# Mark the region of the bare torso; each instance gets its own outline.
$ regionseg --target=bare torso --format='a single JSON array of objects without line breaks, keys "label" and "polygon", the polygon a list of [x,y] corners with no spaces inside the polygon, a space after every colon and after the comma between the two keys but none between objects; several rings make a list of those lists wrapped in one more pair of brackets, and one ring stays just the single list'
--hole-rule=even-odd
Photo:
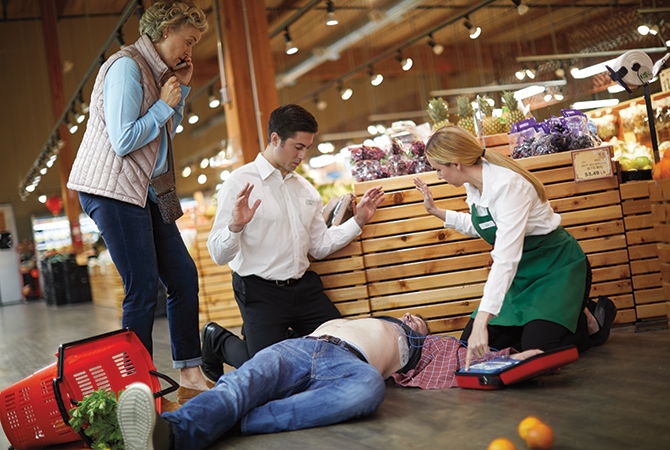
[{"label": "bare torso", "polygon": [[326,322],[310,334],[316,336],[327,334],[346,340],[354,344],[364,351],[369,361],[381,374],[385,379],[401,368],[398,341],[401,334],[397,326],[389,322],[373,318],[364,318],[360,319],[337,319]]}]

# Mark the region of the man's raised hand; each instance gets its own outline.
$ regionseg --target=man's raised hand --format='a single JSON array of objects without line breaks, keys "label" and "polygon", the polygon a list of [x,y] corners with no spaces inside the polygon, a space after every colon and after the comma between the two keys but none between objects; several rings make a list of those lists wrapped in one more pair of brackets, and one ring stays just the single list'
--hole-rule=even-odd
[{"label": "man's raised hand", "polygon": [[373,216],[377,208],[384,200],[384,193],[381,186],[378,186],[367,190],[358,204],[356,208],[355,220],[361,229]]},{"label": "man's raised hand", "polygon": [[241,232],[246,224],[250,222],[261,203],[261,199],[256,200],[250,208],[249,203],[250,195],[254,187],[254,185],[247,183],[237,196],[234,207],[233,208],[231,221],[228,226],[231,232],[237,233]]}]

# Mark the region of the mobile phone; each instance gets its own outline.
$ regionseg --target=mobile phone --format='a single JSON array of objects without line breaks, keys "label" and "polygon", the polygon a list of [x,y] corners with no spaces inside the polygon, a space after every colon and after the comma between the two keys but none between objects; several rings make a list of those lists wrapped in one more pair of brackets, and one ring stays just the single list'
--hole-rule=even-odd
[{"label": "mobile phone", "polygon": [[174,67],[173,70],[176,71],[181,69],[187,66],[188,62],[187,61],[183,61]]}]

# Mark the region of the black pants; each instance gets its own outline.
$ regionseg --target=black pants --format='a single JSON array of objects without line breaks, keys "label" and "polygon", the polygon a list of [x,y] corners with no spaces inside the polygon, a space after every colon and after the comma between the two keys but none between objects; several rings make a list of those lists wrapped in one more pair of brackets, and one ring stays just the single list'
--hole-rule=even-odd
[{"label": "black pants", "polygon": [[243,340],[233,335],[222,336],[213,347],[215,354],[228,364],[237,368],[259,351],[288,337],[297,337],[309,334],[326,321],[341,317],[340,313],[323,291],[323,284],[315,272],[307,271],[302,278],[286,286],[280,286],[273,281],[268,281],[256,276],[242,277],[233,272],[233,286],[235,297],[243,319]]},{"label": "black pants", "polygon": [[[546,351],[573,345],[577,346],[579,353],[589,349],[587,320],[583,311],[589,298],[592,275],[590,265],[587,258],[587,270],[585,292],[581,309],[575,333],[556,323],[544,320],[533,320],[521,326],[510,326],[488,325],[489,347],[499,350],[509,347],[522,351],[533,349],[539,349]],[[474,320],[471,318],[464,329],[460,339],[464,341],[468,340],[471,333]]]}]

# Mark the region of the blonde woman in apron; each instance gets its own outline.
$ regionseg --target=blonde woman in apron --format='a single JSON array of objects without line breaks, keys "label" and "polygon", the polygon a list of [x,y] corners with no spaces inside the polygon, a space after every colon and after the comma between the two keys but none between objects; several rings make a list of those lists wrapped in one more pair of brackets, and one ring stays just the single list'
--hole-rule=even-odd
[{"label": "blonde woman in apron", "polygon": [[425,206],[428,212],[444,221],[444,225],[466,235],[480,237],[493,246],[491,254],[493,262],[478,309],[474,312],[461,337],[468,345],[466,369],[472,357],[484,357],[490,348],[512,347],[520,351],[536,348],[546,351],[574,344],[582,351],[605,342],[616,313],[616,306],[604,296],[595,302],[588,299],[591,273],[588,261],[577,241],[560,226],[561,217],[552,210],[543,185],[537,178],[509,157],[495,151],[486,152],[472,134],[458,126],[447,126],[436,131],[426,144],[426,156],[439,177],[455,187],[466,186],[468,213],[439,209],[435,204],[430,189],[420,178],[413,179],[417,189],[423,194]]}]

